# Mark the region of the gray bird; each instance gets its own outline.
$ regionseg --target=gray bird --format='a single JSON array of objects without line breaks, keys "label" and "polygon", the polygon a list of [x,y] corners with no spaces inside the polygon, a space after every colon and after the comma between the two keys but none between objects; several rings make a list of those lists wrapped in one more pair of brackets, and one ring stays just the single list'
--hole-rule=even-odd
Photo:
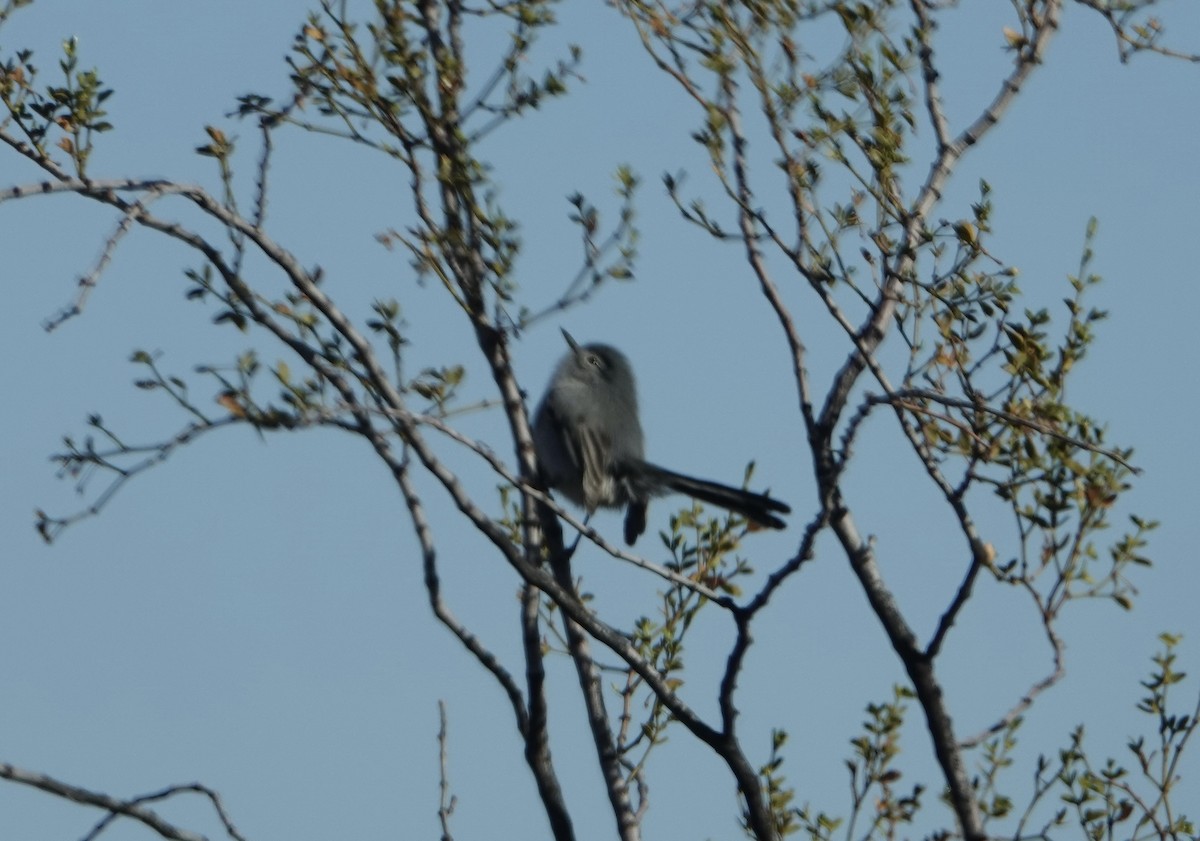
[{"label": "gray bird", "polygon": [[677,473],[644,461],[644,438],[639,419],[635,379],[628,358],[617,349],[605,344],[580,345],[563,329],[570,350],[558,364],[535,415],[533,437],[543,481],[589,513],[599,508],[627,508],[624,529],[625,542],[631,546],[645,530],[649,498],[678,492],[738,513],[760,526],[781,529],[787,524],[773,513],[790,513],[790,506],[769,496]]}]

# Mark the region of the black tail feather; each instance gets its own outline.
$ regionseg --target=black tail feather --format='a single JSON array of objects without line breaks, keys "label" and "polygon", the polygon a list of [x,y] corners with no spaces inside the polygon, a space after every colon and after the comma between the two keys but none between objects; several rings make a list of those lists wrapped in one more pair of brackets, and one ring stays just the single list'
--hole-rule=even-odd
[{"label": "black tail feather", "polygon": [[649,495],[658,495],[671,491],[691,496],[702,501],[734,512],[761,526],[782,530],[787,524],[774,513],[786,514],[791,512],[790,506],[766,494],[757,493],[711,481],[683,475],[649,463],[643,463],[639,472],[646,482]]}]

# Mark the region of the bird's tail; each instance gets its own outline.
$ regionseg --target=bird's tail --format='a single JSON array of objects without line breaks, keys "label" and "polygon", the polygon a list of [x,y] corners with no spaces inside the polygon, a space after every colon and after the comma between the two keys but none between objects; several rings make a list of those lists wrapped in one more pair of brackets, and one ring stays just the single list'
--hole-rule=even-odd
[{"label": "bird's tail", "polygon": [[790,514],[790,506],[766,494],[757,493],[711,481],[684,475],[643,461],[640,472],[650,495],[659,495],[672,491],[691,496],[704,502],[718,506],[739,514],[761,526],[778,529],[786,528],[786,523],[775,514]]}]

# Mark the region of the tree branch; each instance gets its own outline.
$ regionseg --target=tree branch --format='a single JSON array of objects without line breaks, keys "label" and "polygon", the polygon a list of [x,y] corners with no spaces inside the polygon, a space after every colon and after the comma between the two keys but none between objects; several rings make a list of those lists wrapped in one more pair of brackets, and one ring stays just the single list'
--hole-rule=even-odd
[{"label": "tree branch", "polygon": [[[0,763],[0,778],[29,786],[70,801],[106,810],[113,815],[129,818],[141,824],[163,838],[173,841],[208,841],[204,836],[179,827],[167,821],[143,804],[147,802],[163,800],[181,793],[198,793],[205,797],[212,805],[229,837],[235,841],[245,841],[226,813],[219,797],[214,791],[198,783],[170,787],[155,793],[124,800],[67,783],[44,774],[28,771],[7,763]],[[86,837],[93,838],[108,825],[110,819],[106,818]]]},{"label": "tree branch", "polygon": [[834,513],[831,525],[846,553],[875,614],[879,619],[893,647],[907,671],[925,716],[936,756],[947,784],[949,797],[966,841],[986,841],[987,835],[982,824],[968,774],[955,736],[946,700],[934,672],[933,663],[920,649],[916,635],[909,626],[878,570],[872,545],[862,541],[849,512],[841,508]]}]

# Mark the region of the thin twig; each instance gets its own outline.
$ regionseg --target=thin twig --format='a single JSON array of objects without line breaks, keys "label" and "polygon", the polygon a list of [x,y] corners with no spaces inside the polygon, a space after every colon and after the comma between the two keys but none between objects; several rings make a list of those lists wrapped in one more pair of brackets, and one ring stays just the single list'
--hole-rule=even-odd
[{"label": "thin twig", "polygon": [[1038,696],[1061,681],[1066,673],[1064,657],[1065,645],[1054,629],[1048,618],[1043,618],[1043,626],[1052,651],[1053,667],[1049,674],[1033,684],[1013,707],[991,725],[982,731],[960,741],[959,746],[964,750],[973,748],[992,736],[1003,731],[1032,706]]},{"label": "thin twig", "polygon": [[1028,429],[1039,434],[1059,440],[1104,457],[1138,475],[1142,474],[1142,469],[1132,464],[1116,450],[1091,443],[1058,430],[1043,422],[1028,418],[982,403],[954,397],[923,389],[901,389],[882,396],[868,395],[865,400],[872,403],[893,405],[915,413],[925,414],[947,422],[969,433],[978,440],[978,435],[964,423],[911,402],[912,399],[926,400],[950,407],[989,414],[1012,425]]},{"label": "thin twig", "polygon": [[439,728],[437,737],[439,749],[439,807],[438,812],[439,822],[442,828],[441,841],[454,841],[450,829],[449,822],[456,806],[457,800],[450,790],[448,775],[448,747],[446,705],[440,698],[438,702]]},{"label": "thin twig", "polygon": [[98,282],[100,277],[108,266],[119,243],[132,228],[135,221],[136,212],[140,212],[140,205],[135,205],[124,213],[112,233],[106,238],[100,255],[90,270],[78,280],[79,291],[72,303],[44,322],[42,327],[50,333],[64,322],[81,313],[88,298]]}]

